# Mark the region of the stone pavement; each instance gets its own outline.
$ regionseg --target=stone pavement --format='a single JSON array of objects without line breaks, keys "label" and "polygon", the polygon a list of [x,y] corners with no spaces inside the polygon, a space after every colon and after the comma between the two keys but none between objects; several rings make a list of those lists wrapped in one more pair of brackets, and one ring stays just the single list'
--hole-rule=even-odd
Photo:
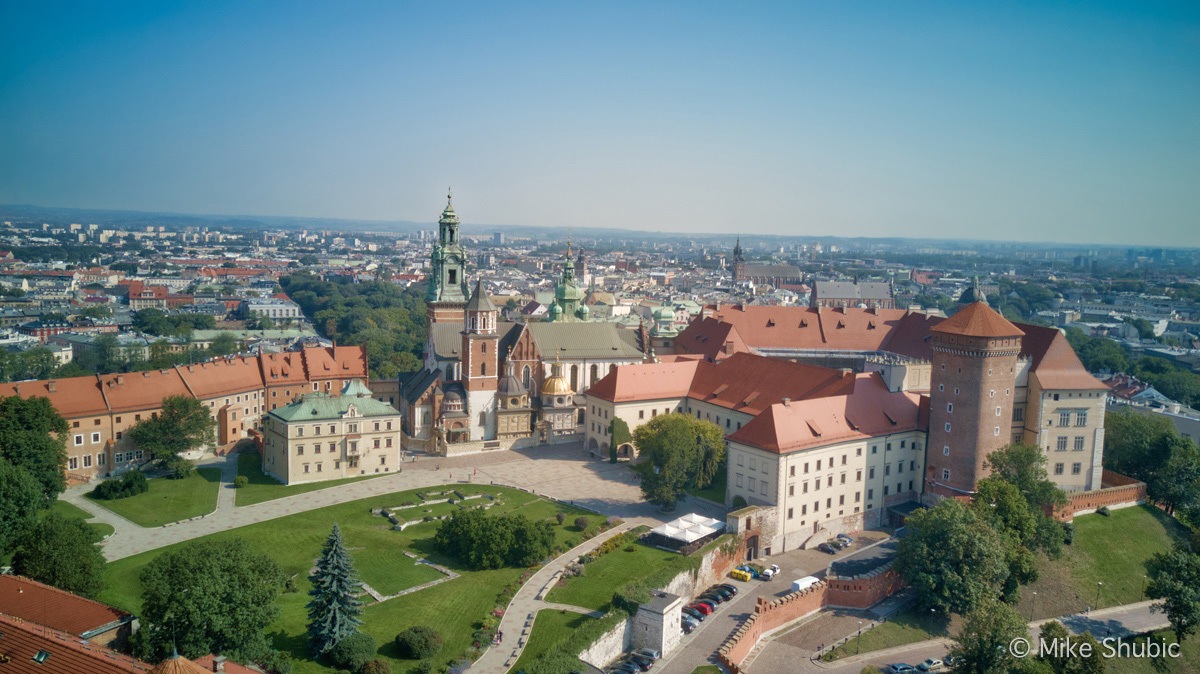
[{"label": "stone pavement", "polygon": [[619,525],[573,548],[539,569],[517,592],[509,604],[497,630],[504,636],[500,643],[492,646],[470,667],[470,671],[491,674],[503,674],[516,662],[528,641],[537,611],[545,609],[562,609],[591,614],[587,609],[567,605],[547,603],[541,598],[565,567],[580,556],[594,549],[607,540],[645,522],[639,521],[625,521]]},{"label": "stone pavement", "polygon": [[711,502],[695,500],[681,504],[677,513],[667,515],[655,506],[642,502],[640,490],[627,464],[612,464],[591,459],[579,444],[510,451],[497,451],[446,458],[425,456],[403,463],[401,472],[242,507],[234,507],[232,479],[236,474],[236,455],[206,460],[202,465],[220,464],[223,471],[217,509],[212,515],[163,527],[143,528],[82,497],[92,485],[70,487],[61,497],[94,515],[95,520],[113,525],[114,533],[102,545],[105,558],[112,561],[201,536],[358,499],[389,494],[405,490],[457,483],[502,484],[521,488],[608,515],[644,519],[653,525],[692,511],[723,518],[724,514]]}]

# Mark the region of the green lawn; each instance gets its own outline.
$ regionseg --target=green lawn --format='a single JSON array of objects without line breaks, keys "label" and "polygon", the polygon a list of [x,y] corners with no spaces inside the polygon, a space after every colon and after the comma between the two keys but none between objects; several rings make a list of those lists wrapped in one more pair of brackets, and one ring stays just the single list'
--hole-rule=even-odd
[{"label": "green lawn", "polygon": [[584,615],[560,610],[545,609],[537,613],[530,637],[519,658],[510,671],[519,672],[529,667],[530,663],[544,654],[559,648],[574,632],[595,619]]},{"label": "green lawn", "polygon": [[[551,590],[547,597],[550,602],[569,604],[600,611],[609,611],[614,592],[632,581],[641,580],[668,568],[677,568],[680,572],[692,568],[698,553],[688,557],[651,547],[635,541],[632,552],[627,552],[624,546],[612,551],[585,565],[585,575],[567,579]],[[647,527],[636,527],[633,532],[638,534],[645,533]]]},{"label": "green lawn", "polygon": [[[365,607],[365,630],[381,643],[380,655],[393,660],[396,674],[406,672],[417,663],[398,659],[392,644],[395,634],[412,625],[433,625],[443,636],[446,644],[433,662],[441,664],[461,655],[470,644],[479,620],[492,609],[501,588],[519,578],[520,568],[472,572],[434,552],[431,539],[439,523],[434,521],[414,525],[397,533],[384,518],[369,513],[371,508],[389,508],[417,501],[416,490],[345,503],[210,535],[209,540],[245,539],[254,550],[273,557],[289,576],[295,574],[298,592],[281,595],[281,617],[267,629],[277,647],[292,653],[296,674],[312,674],[331,671],[308,659],[305,640],[308,573],[334,522],[339,523],[361,579],[387,595],[441,575],[402,554],[405,549],[455,570],[462,576],[421,591]],[[568,527],[554,526],[556,539],[567,548],[581,541],[583,536],[569,522],[584,512],[527,493],[498,486],[458,485],[458,491],[464,494],[494,493],[501,503],[488,511],[494,513],[519,512],[533,518],[550,520],[560,510],[568,515]],[[140,570],[168,547],[107,564],[105,578],[108,585],[100,600],[136,613],[140,607]],[[458,506],[445,503],[399,511],[400,520],[452,513]],[[600,516],[590,516],[591,524],[599,524]]]},{"label": "green lawn", "polygon": [[186,478],[180,480],[164,478],[155,478],[148,481],[148,491],[131,497],[113,500],[90,499],[95,503],[110,510],[143,527],[153,527],[211,513],[215,510],[219,486],[220,469],[208,467],[195,470]]},{"label": "green lawn", "polygon": [[854,638],[823,656],[821,660],[830,661],[864,652],[879,650],[950,635],[950,625],[944,616],[940,617],[910,607],[895,614],[885,622],[865,632],[859,637]]},{"label": "green lawn", "polygon": [[93,518],[92,514],[66,501],[60,500],[56,500],[50,510],[66,517],[83,519],[97,533],[98,537],[102,539],[114,532],[113,526],[106,523],[89,521]]},{"label": "green lawn", "polygon": [[[1138,602],[1144,599],[1145,563],[1153,554],[1170,549],[1173,539],[1186,540],[1186,530],[1182,525],[1156,508],[1141,506],[1113,510],[1109,518],[1093,513],[1075,518],[1076,531],[1073,545],[1065,546],[1063,556],[1056,560],[1038,559],[1039,579],[1022,589],[1017,611],[1027,619],[1056,617],[1093,608]],[[861,652],[892,647],[949,634],[944,626],[940,629],[927,617],[913,614],[910,608],[861,636]],[[832,652],[834,658],[855,653],[859,645],[853,640]]]},{"label": "green lawn", "polygon": [[238,475],[246,476],[249,482],[246,486],[236,491],[235,506],[245,506],[294,495],[333,487],[344,484],[387,475],[391,473],[370,474],[356,477],[293,485],[284,485],[262,471],[260,455],[253,451],[244,451],[238,454]]},{"label": "green lawn", "polygon": [[718,667],[714,665],[703,665],[694,669],[691,674],[721,674],[722,670]]}]

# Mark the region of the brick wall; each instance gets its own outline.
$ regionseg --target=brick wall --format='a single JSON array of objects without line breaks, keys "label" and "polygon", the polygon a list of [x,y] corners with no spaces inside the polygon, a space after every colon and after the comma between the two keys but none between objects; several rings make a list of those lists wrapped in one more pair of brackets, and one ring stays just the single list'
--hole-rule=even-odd
[{"label": "brick wall", "polygon": [[759,641],[763,634],[798,619],[820,610],[825,604],[827,585],[822,582],[800,592],[794,592],[773,601],[759,597],[753,613],[718,650],[718,659],[732,674],[741,674],[740,664]]},{"label": "brick wall", "polygon": [[828,590],[826,594],[826,606],[833,606],[865,609],[892,595],[903,587],[904,583],[898,572],[890,564],[863,575],[850,578],[828,578]]},{"label": "brick wall", "polygon": [[1094,512],[1101,507],[1113,508],[1134,505],[1145,502],[1147,489],[1145,484],[1132,478],[1104,469],[1102,476],[1102,489],[1072,493],[1068,495],[1068,506],[1057,513],[1057,519],[1070,520],[1076,515]]}]

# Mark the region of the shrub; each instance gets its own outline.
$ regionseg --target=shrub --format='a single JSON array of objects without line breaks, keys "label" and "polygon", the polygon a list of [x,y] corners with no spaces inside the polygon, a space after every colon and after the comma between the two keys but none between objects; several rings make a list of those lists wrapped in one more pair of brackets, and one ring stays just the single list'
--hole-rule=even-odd
[{"label": "shrub", "polygon": [[359,632],[351,635],[338,642],[328,653],[330,661],[337,667],[354,671],[358,671],[369,661],[375,658],[378,647],[374,638],[364,633]]},{"label": "shrub", "polygon": [[109,478],[98,485],[91,494],[95,498],[105,500],[116,500],[143,493],[148,490],[148,483],[145,475],[136,469],[127,472],[118,478]]},{"label": "shrub", "polygon": [[1063,522],[1064,544],[1069,545],[1073,544],[1075,529],[1073,522]]},{"label": "shrub", "polygon": [[1110,512],[1108,506],[1101,506],[1096,512],[1101,515],[1106,517],[1110,516]]},{"label": "shrub", "polygon": [[256,664],[265,671],[274,674],[291,674],[292,670],[292,664],[290,656],[282,651],[271,650],[261,657],[254,659],[255,664]]},{"label": "shrub", "polygon": [[631,553],[636,551],[636,547],[633,545],[629,545],[624,548],[625,553],[626,552],[627,552]]},{"label": "shrub", "polygon": [[555,517],[559,525],[563,524],[566,518],[565,512],[558,512]]},{"label": "shrub", "polygon": [[416,666],[415,671],[419,674],[432,674],[434,670],[434,666],[432,662],[428,660],[424,660]]},{"label": "shrub", "polygon": [[418,625],[409,628],[398,634],[395,638],[395,644],[401,656],[407,659],[418,659],[422,660],[433,656],[442,648],[443,640],[440,634],[432,627]]},{"label": "shrub", "polygon": [[730,507],[734,510],[743,508],[747,506],[747,502],[741,495],[735,496]]},{"label": "shrub", "polygon": [[360,674],[392,674],[392,669],[391,664],[387,661],[379,658],[377,658],[367,662],[360,671]]},{"label": "shrub", "polygon": [[244,475],[237,475],[234,481],[234,487],[239,489],[246,487],[249,483],[248,477]]},{"label": "shrub", "polygon": [[589,519],[585,516],[580,515],[574,520],[574,524],[578,529],[583,530],[587,529],[590,523]]}]

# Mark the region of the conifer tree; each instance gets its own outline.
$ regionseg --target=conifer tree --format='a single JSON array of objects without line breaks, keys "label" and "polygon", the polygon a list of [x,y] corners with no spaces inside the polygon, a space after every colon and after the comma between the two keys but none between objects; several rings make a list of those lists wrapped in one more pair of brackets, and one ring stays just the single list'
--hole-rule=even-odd
[{"label": "conifer tree", "polygon": [[361,622],[362,604],[355,596],[360,584],[354,573],[353,562],[344,545],[339,526],[335,523],[313,573],[308,577],[313,586],[309,593],[312,600],[307,604],[309,620],[308,634],[312,652],[317,656],[323,655],[345,638],[357,632]]}]

